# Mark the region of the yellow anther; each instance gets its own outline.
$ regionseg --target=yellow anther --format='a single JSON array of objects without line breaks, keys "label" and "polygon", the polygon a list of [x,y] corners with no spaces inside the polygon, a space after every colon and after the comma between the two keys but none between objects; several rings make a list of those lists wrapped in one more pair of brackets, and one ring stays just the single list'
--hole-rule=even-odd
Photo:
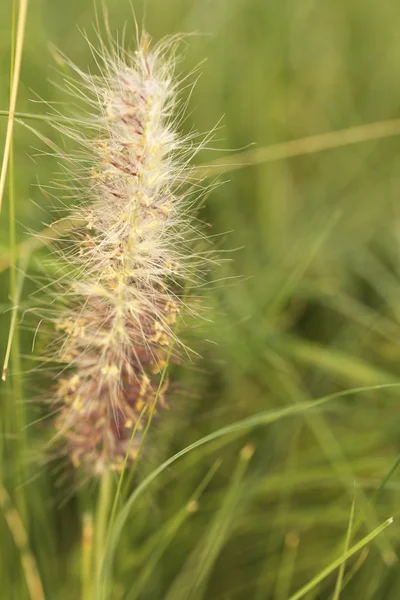
[{"label": "yellow anther", "polygon": [[75,397],[72,405],[73,409],[77,411],[78,412],[82,412],[83,407],[81,397],[80,395],[76,395]]},{"label": "yellow anther", "polygon": [[67,394],[63,396],[63,402],[68,406],[70,406],[72,404],[73,400],[73,396]]},{"label": "yellow anther", "polygon": [[106,376],[106,378],[110,379],[114,378],[119,377],[120,373],[120,370],[117,365],[113,364],[112,365],[108,365],[104,366],[101,370],[101,373]]},{"label": "yellow anther", "polygon": [[140,398],[136,401],[135,408],[139,414],[143,408],[145,404],[145,403],[142,398]]},{"label": "yellow anther", "polygon": [[56,330],[59,331],[64,331],[68,334],[72,332],[74,327],[74,323],[69,319],[65,319],[67,320],[61,320],[57,322],[56,326]]},{"label": "yellow anther", "polygon": [[87,221],[86,228],[90,230],[91,230],[95,228],[96,220],[93,216],[94,215],[90,215],[87,217]]},{"label": "yellow anther", "polygon": [[145,375],[143,375],[140,387],[139,397],[142,397],[146,392],[149,386],[150,382],[149,378]]},{"label": "yellow anther", "polygon": [[71,454],[71,461],[74,467],[77,468],[78,468],[81,462],[80,459],[79,455],[76,452]]},{"label": "yellow anther", "polygon": [[75,374],[69,381],[69,387],[72,392],[76,391],[77,387],[80,382],[80,378],[78,374]]},{"label": "yellow anther", "polygon": [[134,200],[136,200],[146,207],[150,207],[152,203],[152,202],[151,198],[144,193],[143,192],[139,192],[135,198],[134,196]]},{"label": "yellow anther", "polygon": [[159,338],[158,343],[162,346],[169,346],[170,342],[170,338],[169,337],[166,333],[162,333]]},{"label": "yellow anther", "polygon": [[165,306],[165,310],[169,312],[178,312],[179,310],[178,306],[176,302],[170,299],[169,299],[166,304]]},{"label": "yellow anther", "polygon": [[176,322],[176,313],[170,313],[166,315],[165,320],[166,324],[170,325],[174,325]]},{"label": "yellow anther", "polygon": [[153,374],[157,374],[159,373],[165,368],[166,364],[166,360],[164,359],[159,359],[157,363],[153,363],[150,368],[151,373]]},{"label": "yellow anther", "polygon": [[66,379],[60,379],[57,390],[56,394],[57,396],[62,398],[65,394],[67,394],[70,389],[70,381]]},{"label": "yellow anther", "polygon": [[166,215],[168,215],[172,212],[173,208],[171,202],[167,201],[165,203],[159,206],[159,210]]}]

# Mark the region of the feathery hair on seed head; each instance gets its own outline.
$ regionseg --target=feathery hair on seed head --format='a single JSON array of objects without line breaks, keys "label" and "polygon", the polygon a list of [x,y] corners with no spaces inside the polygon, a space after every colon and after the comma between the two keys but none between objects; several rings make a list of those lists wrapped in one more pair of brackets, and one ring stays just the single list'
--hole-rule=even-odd
[{"label": "feathery hair on seed head", "polygon": [[188,161],[197,149],[192,138],[183,138],[177,130],[176,103],[178,89],[174,74],[176,37],[151,47],[149,36],[144,32],[134,55],[116,49],[112,55],[94,52],[101,74],[94,76],[74,68],[82,82],[66,84],[87,104],[89,116],[76,128],[63,130],[79,142],[82,151],[72,159],[80,164],[80,178],[72,185],[71,174],[67,169],[68,186],[73,186],[77,202],[72,218],[79,224],[72,233],[73,245],[67,257],[74,276],[62,283],[64,308],[56,321],[57,337],[54,344],[63,371],[58,380],[54,401],[60,408],[56,425],[66,440],[66,452],[75,466],[83,464],[93,473],[122,468],[128,449],[133,460],[139,447],[136,441],[130,446],[132,433],[143,410],[150,410],[157,400],[159,406],[165,404],[166,383],[160,387],[160,378],[175,339],[173,328],[179,311],[183,308],[183,291],[188,282],[193,283],[200,278],[204,259],[191,249],[191,240],[199,234],[193,229],[189,210],[193,204]]}]

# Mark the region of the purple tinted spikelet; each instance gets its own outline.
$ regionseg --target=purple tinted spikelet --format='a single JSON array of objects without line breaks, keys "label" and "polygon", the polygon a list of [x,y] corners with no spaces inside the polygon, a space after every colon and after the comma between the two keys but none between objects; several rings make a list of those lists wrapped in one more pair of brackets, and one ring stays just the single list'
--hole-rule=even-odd
[{"label": "purple tinted spikelet", "polygon": [[56,320],[57,340],[57,359],[64,368],[59,377],[54,401],[59,410],[57,426],[66,441],[66,452],[75,466],[83,464],[93,473],[122,468],[129,447],[131,460],[136,457],[138,442],[129,443],[142,410],[150,411],[157,397],[157,407],[165,404],[166,384],[160,385],[161,375],[175,341],[174,328],[178,312],[183,308],[182,287],[200,277],[203,259],[190,248],[191,239],[196,237],[188,213],[192,204],[188,160],[197,150],[191,141],[178,136],[174,117],[177,89],[173,76],[174,39],[150,48],[148,35],[143,35],[137,51],[132,56],[121,52],[99,57],[101,74],[95,77],[76,70],[81,80],[77,93],[87,102],[90,112],[86,133],[81,127],[67,133],[79,142],[82,152],[76,161],[81,164],[81,179],[74,187],[79,201],[72,218],[79,223],[72,235],[72,248],[66,257],[75,276],[63,284],[65,308]]}]

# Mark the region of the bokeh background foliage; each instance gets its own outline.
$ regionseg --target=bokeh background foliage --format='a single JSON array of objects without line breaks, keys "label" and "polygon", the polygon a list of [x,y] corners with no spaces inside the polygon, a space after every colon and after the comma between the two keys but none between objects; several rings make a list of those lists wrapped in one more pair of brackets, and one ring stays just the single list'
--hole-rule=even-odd
[{"label": "bokeh background foliage", "polygon": [[[400,381],[400,218],[399,137],[391,137],[243,167],[221,177],[224,184],[210,194],[200,216],[211,225],[217,247],[236,249],[214,274],[206,291],[207,320],[192,327],[188,341],[202,357],[187,367],[172,367],[170,409],[154,424],[147,449],[127,496],[165,459],[211,432],[249,416],[286,408],[342,391]],[[399,596],[399,474],[395,471],[385,480],[399,453],[398,387],[371,388],[283,418],[223,436],[186,454],[155,478],[134,503],[118,540],[108,597],[118,599],[222,599],[286,600],[342,553],[351,520],[351,547],[391,515],[395,522],[347,561],[342,584],[336,588],[337,569],[303,597],[310,599],[340,598],[372,600],[396,600]],[[204,164],[253,142],[260,147],[315,134],[399,117],[400,52],[397,3],[391,1],[339,0],[329,3],[313,0],[148,0],[145,23],[154,38],[180,31],[200,33],[188,39],[182,69],[191,69],[206,57],[184,127],[207,131],[224,116],[212,151],[203,151],[197,161]],[[57,271],[45,249],[33,252],[25,274],[9,374],[0,387],[2,485],[0,525],[0,577],[2,598],[29,598],[21,564],[35,556],[47,599],[82,599],[86,576],[81,554],[90,551],[90,517],[97,491],[96,482],[81,486],[72,470],[44,460],[50,425],[39,399],[51,381],[31,347],[37,320],[32,314],[44,265]],[[94,8],[91,0],[30,0],[17,110],[43,115],[47,106],[31,102],[37,97],[56,103],[67,100],[62,91],[53,85],[58,48],[82,68],[95,68],[81,29],[93,39]],[[46,154],[47,146],[31,129],[15,123],[13,187],[16,200],[17,244],[52,220],[54,202],[39,185],[50,184],[58,162]],[[9,272],[3,260],[9,253],[9,199],[6,195],[0,222],[1,281],[0,356],[4,356],[10,324]],[[8,108],[12,0],[0,4],[0,110]],[[135,30],[128,1],[108,2],[112,30],[126,28],[128,41]],[[58,144],[59,136],[46,121],[22,120]],[[29,541],[18,539],[17,513],[29,535]],[[132,1],[140,22],[144,3]],[[0,117],[0,133],[5,135],[6,117]],[[25,273],[23,261],[16,278]]]}]

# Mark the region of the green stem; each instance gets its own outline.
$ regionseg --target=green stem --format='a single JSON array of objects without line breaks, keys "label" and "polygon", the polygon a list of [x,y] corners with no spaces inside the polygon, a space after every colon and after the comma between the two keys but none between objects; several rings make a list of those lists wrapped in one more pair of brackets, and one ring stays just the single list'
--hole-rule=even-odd
[{"label": "green stem", "polygon": [[[27,512],[24,491],[22,484],[25,478],[24,460],[26,460],[25,449],[25,419],[21,375],[20,342],[17,315],[20,292],[17,280],[16,225],[16,204],[15,181],[14,148],[13,136],[11,137],[10,144],[8,170],[9,210],[9,252],[10,262],[9,285],[9,295],[13,305],[10,327],[9,343],[7,350],[10,354],[12,365],[11,385],[13,414],[13,427],[16,435],[15,462],[16,467],[14,484],[15,492],[15,499],[18,510],[25,527],[28,527],[27,520]],[[16,2],[13,2],[10,79],[10,89],[12,89],[14,76],[17,15]],[[6,356],[3,369],[2,378],[5,379],[7,368],[8,357]]]},{"label": "green stem", "polygon": [[[10,241],[9,245],[10,261],[10,297],[13,304],[10,338],[10,345],[12,368],[11,386],[12,392],[12,404],[14,411],[14,425],[17,443],[17,450],[15,454],[16,465],[17,465],[15,492],[17,506],[22,519],[27,527],[26,519],[27,515],[25,497],[22,485],[25,471],[24,462],[26,460],[25,449],[25,420],[21,374],[20,346],[19,331],[17,321],[17,316],[19,297],[19,293],[16,275],[16,245],[14,169],[13,141],[11,144],[9,162],[9,221]],[[2,376],[5,377],[7,366],[5,362],[5,369]]]},{"label": "green stem", "polygon": [[[112,475],[111,471],[109,469],[105,469],[101,477],[98,503],[96,519],[95,540],[95,568],[97,594],[96,597],[100,596],[101,575],[102,567],[105,551],[109,516],[111,505]],[[103,585],[107,585],[107,581],[105,581]]]},{"label": "green stem", "polygon": [[82,600],[92,600],[92,585],[93,581],[92,572],[93,536],[93,519],[91,514],[85,513],[83,516],[82,539],[81,577],[81,582]]}]

